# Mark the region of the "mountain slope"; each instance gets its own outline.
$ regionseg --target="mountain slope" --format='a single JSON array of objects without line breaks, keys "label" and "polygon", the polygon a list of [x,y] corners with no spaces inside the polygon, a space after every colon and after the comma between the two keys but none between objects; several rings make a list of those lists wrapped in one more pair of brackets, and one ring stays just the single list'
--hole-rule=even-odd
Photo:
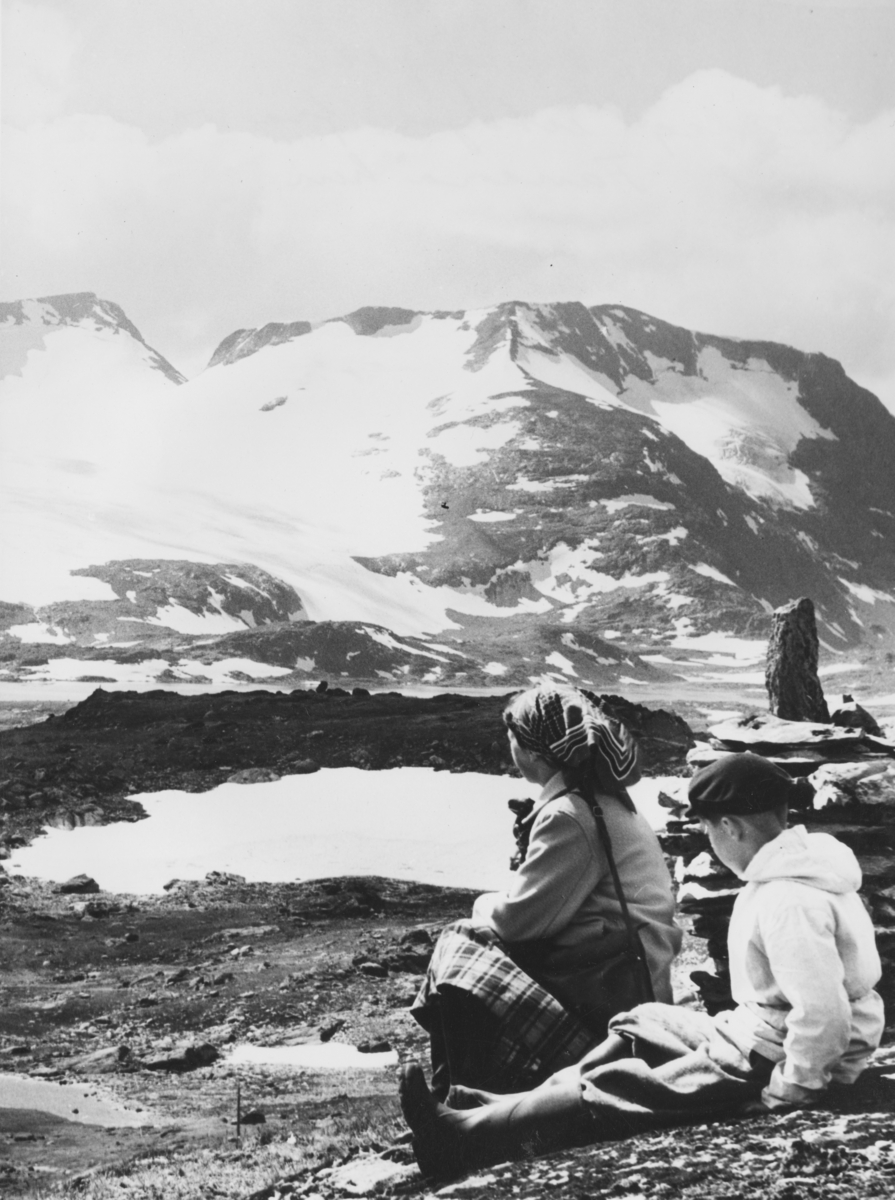
[{"label": "mountain slope", "polygon": [[12,373],[20,374],[29,352],[45,348],[47,337],[66,329],[77,329],[104,340],[126,334],[128,338],[122,339],[132,351],[137,348],[127,343],[129,338],[141,348],[143,360],[152,368],[159,371],[172,382],[179,384],[186,382],[185,377],[145,341],[140,333],[119,306],[88,292],[66,294],[0,304],[0,378]]},{"label": "mountain slope", "polygon": [[[770,609],[800,593],[816,599],[822,638],[834,649],[894,627],[895,419],[832,360],[786,347],[690,332],[622,306],[508,304],[477,312],[433,313],[367,308],[315,327],[301,321],[236,332],[225,339],[200,377],[174,389],[123,317],[109,342],[131,342],[143,357],[126,374],[105,371],[100,387],[86,384],[98,372],[94,332],[70,325],[62,365],[80,364],[71,388],[48,336],[3,390],[6,495],[23,519],[6,539],[4,602],[38,611],[62,600],[121,602],[107,582],[123,563],[221,565],[248,564],[287,590],[310,622],[363,623],[408,640],[433,635],[462,649],[466,680],[523,682],[542,673],[580,679],[583,663],[621,679],[628,641],[660,651],[721,630],[761,640]],[[335,636],[310,626],[278,662],[282,669],[320,658]],[[358,650],[345,625],[337,637],[349,676]],[[394,670],[406,675],[407,653],[395,650]],[[250,639],[262,663],[264,633],[255,630]],[[508,622],[517,630],[514,654],[506,655]]]}]

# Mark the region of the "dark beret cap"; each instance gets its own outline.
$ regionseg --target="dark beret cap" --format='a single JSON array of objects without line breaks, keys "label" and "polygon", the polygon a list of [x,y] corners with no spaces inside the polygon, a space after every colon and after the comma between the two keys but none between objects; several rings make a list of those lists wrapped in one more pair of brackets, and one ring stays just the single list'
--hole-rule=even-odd
[{"label": "dark beret cap", "polygon": [[793,802],[799,794],[800,788],[785,770],[760,755],[747,752],[725,755],[698,771],[688,785],[689,814],[698,817],[710,817],[726,815],[746,815],[767,812]]}]

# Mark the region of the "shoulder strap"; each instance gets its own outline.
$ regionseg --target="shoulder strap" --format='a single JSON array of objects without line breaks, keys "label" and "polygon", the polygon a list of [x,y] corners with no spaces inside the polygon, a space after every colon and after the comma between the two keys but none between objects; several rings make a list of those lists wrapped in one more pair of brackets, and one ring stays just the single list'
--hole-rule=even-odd
[{"label": "shoulder strap", "polygon": [[627,934],[630,949],[640,963],[646,995],[650,1000],[654,999],[651,976],[646,961],[642,945],[638,936],[627,904],[613,852],[611,840],[604,815],[598,801],[594,798],[590,804],[606,854],[613,882],[618,899]]}]

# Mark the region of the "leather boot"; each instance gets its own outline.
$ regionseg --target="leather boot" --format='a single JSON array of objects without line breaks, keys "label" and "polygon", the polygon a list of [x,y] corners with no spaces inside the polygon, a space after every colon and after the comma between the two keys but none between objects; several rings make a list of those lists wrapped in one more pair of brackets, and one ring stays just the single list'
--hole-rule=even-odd
[{"label": "leather boot", "polygon": [[596,1122],[582,1099],[579,1080],[502,1097],[476,1108],[456,1111],[440,1103],[431,1095],[419,1064],[409,1064],[403,1069],[401,1081],[401,1103],[405,1118],[414,1135],[413,1148],[422,1174],[440,1180],[454,1179],[471,1170],[514,1158],[539,1155],[554,1150],[588,1144],[599,1139]]}]

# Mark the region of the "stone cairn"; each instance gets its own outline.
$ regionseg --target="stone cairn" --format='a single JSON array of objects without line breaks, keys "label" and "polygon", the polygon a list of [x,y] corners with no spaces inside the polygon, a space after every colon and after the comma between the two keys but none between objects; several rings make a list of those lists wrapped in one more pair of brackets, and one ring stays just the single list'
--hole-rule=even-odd
[{"label": "stone cairn", "polygon": [[[796,777],[807,777],[816,791],[808,808],[791,812],[791,823],[805,824],[810,832],[825,831],[847,844],[856,853],[864,876],[861,895],[872,917],[883,964],[883,977],[879,989],[891,1011],[895,1006],[895,739],[884,736],[875,719],[846,694],[831,716],[817,678],[817,638],[811,601],[801,600],[777,610],[769,646],[767,675],[771,715],[755,715],[710,727],[709,736],[686,755],[694,771],[728,752],[751,751],[765,756]],[[695,936],[705,939],[715,973],[694,971],[692,977],[710,1014],[731,1006],[726,941],[730,913],[741,881],[715,860],[696,824],[685,819],[686,781],[682,780],[679,795],[659,797],[673,811],[661,840],[666,853],[675,857],[679,912]],[[777,710],[800,696],[806,706],[785,718]],[[823,721],[805,711],[810,706],[811,713],[825,712]],[[804,660],[795,650],[804,645]]]}]

